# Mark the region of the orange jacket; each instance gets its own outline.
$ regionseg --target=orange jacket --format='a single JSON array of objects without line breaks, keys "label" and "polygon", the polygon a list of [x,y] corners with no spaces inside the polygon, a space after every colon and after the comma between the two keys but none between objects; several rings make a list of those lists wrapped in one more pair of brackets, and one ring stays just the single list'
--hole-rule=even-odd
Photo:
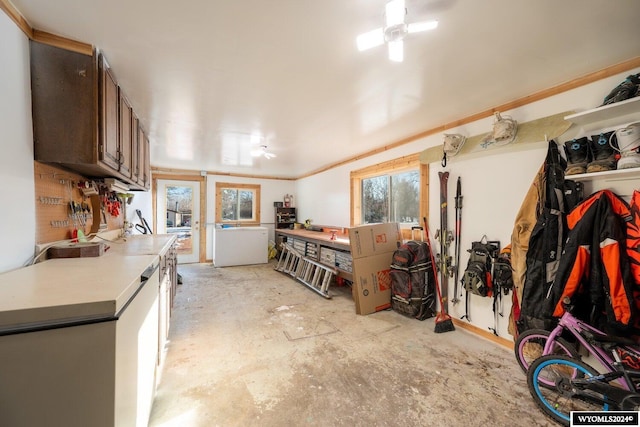
[{"label": "orange jacket", "polygon": [[633,325],[636,320],[636,309],[633,298],[633,292],[636,287],[631,272],[627,248],[627,228],[631,221],[631,213],[628,203],[607,189],[595,193],[574,209],[567,217],[569,231],[556,276],[546,298],[547,307],[552,307],[554,317],[559,317],[565,312],[561,302],[564,297],[570,297],[585,321],[596,322],[601,326],[617,327]]}]

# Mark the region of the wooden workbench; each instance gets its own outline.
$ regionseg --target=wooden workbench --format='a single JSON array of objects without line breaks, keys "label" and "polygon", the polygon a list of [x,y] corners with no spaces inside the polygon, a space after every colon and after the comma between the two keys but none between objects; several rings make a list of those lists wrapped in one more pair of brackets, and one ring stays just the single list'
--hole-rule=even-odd
[{"label": "wooden workbench", "polygon": [[306,257],[337,269],[338,276],[350,281],[353,281],[351,261],[351,249],[348,235],[336,233],[336,238],[332,239],[332,232],[325,232],[311,231],[303,229],[296,230],[288,229],[277,229],[275,232],[276,243],[278,247],[285,241]]}]

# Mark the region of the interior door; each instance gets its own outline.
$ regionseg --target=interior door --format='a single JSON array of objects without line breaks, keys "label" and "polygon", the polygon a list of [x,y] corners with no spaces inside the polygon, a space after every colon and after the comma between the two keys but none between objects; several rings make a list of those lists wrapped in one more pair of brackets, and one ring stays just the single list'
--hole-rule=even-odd
[{"label": "interior door", "polygon": [[177,234],[177,256],[179,264],[199,262],[200,255],[199,251],[200,233],[200,182],[196,181],[162,180],[158,178],[157,185],[156,221],[158,234]]}]

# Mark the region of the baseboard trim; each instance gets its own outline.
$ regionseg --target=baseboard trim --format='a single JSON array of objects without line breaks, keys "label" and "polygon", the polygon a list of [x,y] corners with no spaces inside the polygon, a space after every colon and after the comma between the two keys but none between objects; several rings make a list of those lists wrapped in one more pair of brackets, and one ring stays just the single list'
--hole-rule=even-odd
[{"label": "baseboard trim", "polygon": [[454,325],[461,328],[490,341],[498,344],[513,351],[514,345],[513,341],[496,335],[487,330],[484,330],[474,325],[464,321],[452,318]]}]

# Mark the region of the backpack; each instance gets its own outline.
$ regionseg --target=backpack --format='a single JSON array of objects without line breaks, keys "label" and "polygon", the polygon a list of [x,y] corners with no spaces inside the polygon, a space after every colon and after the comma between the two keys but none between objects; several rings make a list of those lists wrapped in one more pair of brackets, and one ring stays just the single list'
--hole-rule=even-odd
[{"label": "backpack", "polygon": [[462,279],[462,285],[467,292],[484,297],[489,297],[493,295],[492,267],[493,261],[499,250],[499,242],[488,241],[484,238],[480,241],[472,242],[472,247],[469,251],[470,257]]},{"label": "backpack", "polygon": [[513,270],[510,259],[511,257],[511,245],[508,245],[501,250],[494,262],[492,282],[493,282],[494,294],[500,293],[506,295],[514,288],[513,275]]},{"label": "backpack", "polygon": [[391,306],[394,311],[409,317],[413,317],[422,321],[435,315],[435,273],[431,261],[429,245],[425,242],[409,241],[400,246],[393,254],[390,270],[391,284]]},{"label": "backpack", "polygon": [[501,250],[493,262],[493,273],[492,277],[493,291],[493,299],[494,327],[489,329],[498,337],[498,321],[499,317],[503,317],[502,302],[502,294],[507,295],[514,289],[513,274],[513,269],[511,265],[511,246],[510,244]]}]

